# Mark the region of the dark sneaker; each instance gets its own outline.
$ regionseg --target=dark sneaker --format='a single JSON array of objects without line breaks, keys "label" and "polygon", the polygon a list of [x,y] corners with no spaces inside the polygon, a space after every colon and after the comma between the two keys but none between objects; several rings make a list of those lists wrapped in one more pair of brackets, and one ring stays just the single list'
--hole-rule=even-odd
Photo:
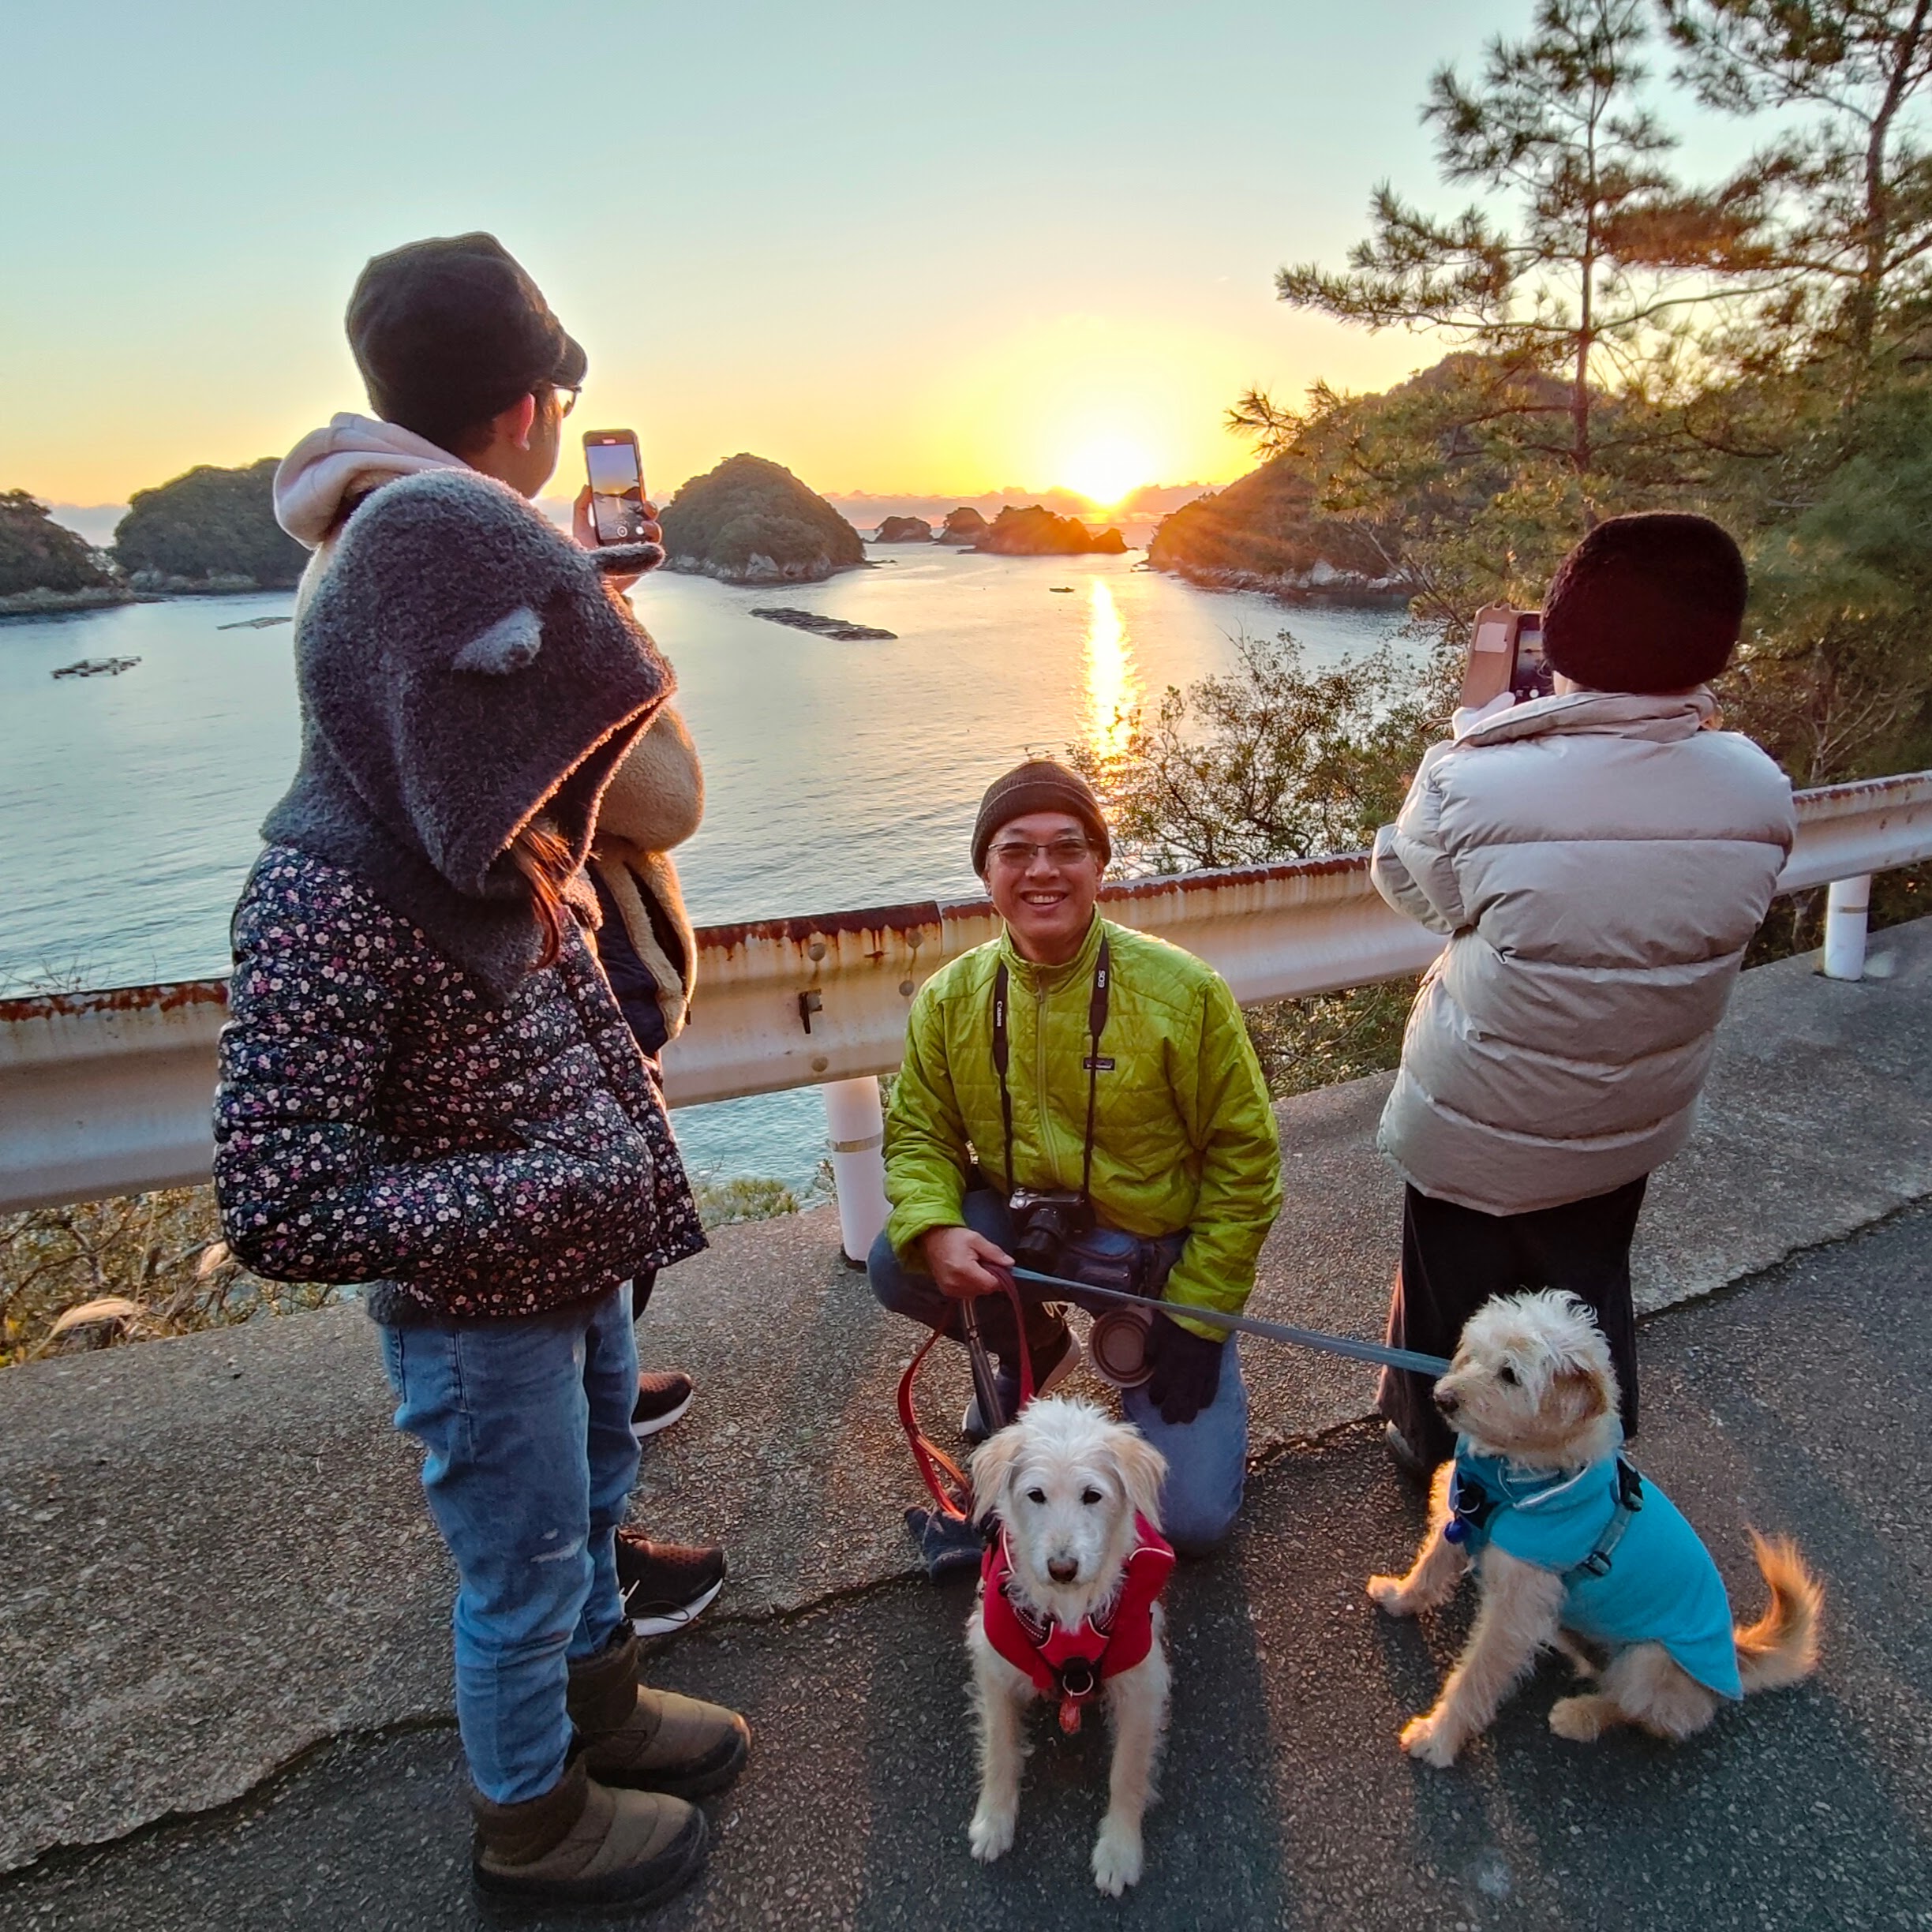
[{"label": "dark sneaker", "polygon": [[906,1526],[916,1544],[930,1579],[936,1583],[955,1574],[979,1573],[986,1544],[979,1527],[919,1507],[904,1511]]},{"label": "dark sneaker", "polygon": [[[1036,1398],[1050,1395],[1079,1367],[1083,1353],[1070,1328],[1062,1323],[1058,1346],[1035,1352],[1032,1362]],[[996,1370],[995,1382],[1002,1406],[1010,1417],[1019,1401],[1020,1388],[1017,1371],[1002,1365]],[[961,1418],[960,1434],[967,1441],[977,1444],[988,1436],[976,1395],[969,1402]]]},{"label": "dark sneaker", "polygon": [[640,1442],[677,1422],[688,1410],[695,1388],[691,1376],[681,1372],[646,1372],[640,1374],[638,1395],[633,1412],[633,1432]]},{"label": "dark sneaker", "polygon": [[616,1565],[623,1609],[635,1633],[640,1637],[664,1635],[683,1630],[706,1609],[719,1593],[728,1571],[724,1551],[717,1546],[687,1547],[655,1541],[633,1531],[619,1531],[616,1541]]}]

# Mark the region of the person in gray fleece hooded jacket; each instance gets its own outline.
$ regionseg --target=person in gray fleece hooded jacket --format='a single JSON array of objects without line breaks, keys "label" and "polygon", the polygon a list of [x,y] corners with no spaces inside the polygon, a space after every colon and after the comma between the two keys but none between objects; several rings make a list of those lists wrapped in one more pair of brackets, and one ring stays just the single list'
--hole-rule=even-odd
[{"label": "person in gray fleece hooded jacket", "polygon": [[631,1282],[704,1244],[663,1102],[585,935],[596,902],[583,874],[602,792],[672,692],[671,670],[611,582],[654,561],[655,545],[589,553],[526,500],[554,464],[560,384],[583,365],[526,276],[487,236],[417,245],[369,264],[350,321],[373,283],[408,343],[433,352],[438,299],[470,324],[470,361],[429,353],[429,371],[452,411],[473,410],[477,467],[433,464],[380,481],[331,533],[331,555],[305,586],[294,639],[303,728],[301,763],[236,908],[229,1020],[221,1036],[214,1174],[226,1234],[236,1254],[269,1277],[365,1284],[402,1428],[423,1443],[425,1491],[459,1574],[454,1621],[457,1715],[474,1786],[477,1884],[542,1903],[651,1903],[688,1880],[705,1859],[706,1821],[690,1799],[728,1784],[746,1760],[749,1732],[735,1713],[641,1687],[613,1554],[638,1462]]},{"label": "person in gray fleece hooded jacket", "polygon": [[[1599,525],[1559,567],[1544,612],[1544,653],[1559,676],[1556,695],[1459,718],[1458,735],[1426,754],[1398,820],[1377,836],[1372,876],[1385,900],[1448,939],[1415,1001],[1379,1143],[1406,1184],[1402,1261],[1388,1328],[1398,1346],[1450,1356],[1466,1318],[1492,1294],[1526,1288],[1569,1289],[1591,1306],[1613,1348],[1628,1434],[1638,1424],[1638,1381],[1628,1256],[1648,1175],[1685,1144],[1731,990],[1795,835],[1790,784],[1750,739],[1720,729],[1706,681],[1724,668],[1738,636],[1747,590],[1743,562],[1730,537],[1704,517],[1664,513],[1623,516]],[[1421,1376],[1386,1372],[1381,1402],[1397,1454],[1433,1464],[1451,1454],[1454,1440]]]}]

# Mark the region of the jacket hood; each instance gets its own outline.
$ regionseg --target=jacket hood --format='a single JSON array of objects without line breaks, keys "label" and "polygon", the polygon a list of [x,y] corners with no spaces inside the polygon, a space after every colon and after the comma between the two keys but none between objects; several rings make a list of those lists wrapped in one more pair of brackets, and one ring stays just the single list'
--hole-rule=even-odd
[{"label": "jacket hood", "polygon": [[602,791],[618,762],[673,688],[673,677],[647,634],[605,586],[597,564],[515,492],[466,467],[406,476],[378,491],[350,519],[297,626],[294,647],[303,722],[302,758],[294,784],[265,822],[264,837],[349,868],[500,995],[533,966],[541,946],[527,884],[506,848],[541,808],[582,865]]},{"label": "jacket hood", "polygon": [[1495,744],[1560,733],[1599,733],[1669,742],[1691,736],[1717,714],[1717,705],[1708,687],[1701,686],[1687,693],[1664,695],[1583,691],[1537,699],[1510,708],[1481,721],[1456,741],[1458,747]]},{"label": "jacket hood", "polygon": [[667,704],[636,740],[611,779],[599,808],[597,832],[599,852],[622,847],[638,853],[666,853],[694,835],[702,822],[705,798],[702,768],[687,728],[674,706]]},{"label": "jacket hood", "polygon": [[335,415],[328,425],[302,438],[279,465],[273,483],[273,503],[276,520],[286,532],[312,550],[319,548],[355,497],[400,477],[433,470],[465,468],[458,458],[401,426],[346,412]]}]

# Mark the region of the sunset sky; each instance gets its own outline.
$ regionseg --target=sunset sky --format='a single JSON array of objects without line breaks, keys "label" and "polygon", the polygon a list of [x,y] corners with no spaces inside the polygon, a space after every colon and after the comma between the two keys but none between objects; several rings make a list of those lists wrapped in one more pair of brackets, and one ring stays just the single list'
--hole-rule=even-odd
[{"label": "sunset sky", "polygon": [[960,492],[1064,485],[1103,499],[1140,482],[1225,480],[1249,466],[1221,413],[1252,383],[1293,397],[1314,376],[1378,388],[1440,353],[1417,338],[1368,335],[1282,309],[1270,278],[1284,260],[1339,258],[1361,231],[1374,181],[1430,193],[1429,143],[1416,117],[1430,68],[1447,58],[1472,66],[1488,34],[1522,31],[1530,0],[1429,0],[998,8],[763,0],[534,6],[495,0],[335,0],[327,9],[112,0],[82,8],[17,0],[6,9],[6,204],[0,211],[0,358],[8,399],[0,481],[66,504],[112,503],[199,462],[235,463],[282,450],[335,410],[365,406],[340,328],[346,292],[368,255],[419,234],[492,229],[530,268],[591,359],[577,425],[635,428],[657,493],[742,448],[777,459],[823,492]]}]

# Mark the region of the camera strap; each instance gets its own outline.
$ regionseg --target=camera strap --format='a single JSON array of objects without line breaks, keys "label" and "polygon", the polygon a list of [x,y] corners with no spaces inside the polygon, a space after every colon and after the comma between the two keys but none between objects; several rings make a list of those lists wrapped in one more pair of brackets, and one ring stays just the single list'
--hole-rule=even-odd
[{"label": "camera strap", "polygon": [[[1100,1044],[1110,1009],[1110,945],[1103,933],[1095,964],[1088,1009],[1089,1050],[1084,1059],[1089,1080],[1083,1151],[1081,1197],[1091,1204],[1091,1181],[1094,1153],[1098,1072],[1101,1069]],[[1005,1189],[1009,1198],[1014,1190],[1013,1107],[1009,1081],[1010,1043],[1009,1020],[1010,1005],[1010,974],[1003,957],[996,972],[993,990],[991,1054],[1000,1088],[1004,1136]],[[1046,1103],[1043,1094],[1039,1103],[1043,1114]]]}]

